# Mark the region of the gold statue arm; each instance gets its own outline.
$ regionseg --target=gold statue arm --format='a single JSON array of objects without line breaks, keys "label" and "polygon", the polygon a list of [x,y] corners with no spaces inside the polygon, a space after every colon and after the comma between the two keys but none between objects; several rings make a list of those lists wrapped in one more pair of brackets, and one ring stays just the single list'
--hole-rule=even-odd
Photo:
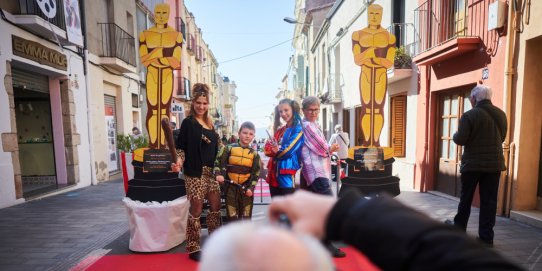
[{"label": "gold statue arm", "polygon": [[394,65],[394,61],[396,49],[395,45],[396,39],[396,38],[393,34],[389,33],[389,40],[387,52],[385,58],[381,58],[375,57],[373,60],[373,62],[388,69],[392,67]]},{"label": "gold statue arm", "polygon": [[160,63],[166,65],[166,66],[170,66],[174,69],[180,68],[181,64],[181,60],[182,48],[181,46],[183,41],[182,33],[178,33],[177,37],[176,38],[176,44],[175,44],[172,56],[165,57],[160,59]]},{"label": "gold statue arm", "polygon": [[360,43],[360,36],[364,34],[360,31],[355,31],[352,35],[353,48],[354,60],[355,64],[359,66],[366,65],[372,66],[373,64],[372,60],[376,58],[375,51],[375,47],[362,47]]}]

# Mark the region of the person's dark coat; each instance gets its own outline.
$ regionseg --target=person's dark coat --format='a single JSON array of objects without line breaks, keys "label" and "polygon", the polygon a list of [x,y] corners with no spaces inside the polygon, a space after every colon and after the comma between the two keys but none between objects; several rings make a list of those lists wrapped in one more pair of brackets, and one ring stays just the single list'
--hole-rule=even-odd
[{"label": "person's dark coat", "polygon": [[437,221],[413,209],[409,208],[397,201],[387,196],[376,197],[369,200],[355,192],[348,192],[340,198],[331,211],[326,221],[325,234],[326,239],[331,241],[340,240],[354,247],[365,254],[371,261],[384,271],[391,270],[490,270],[494,271],[509,270],[522,270],[521,268],[506,260],[494,250],[484,247],[463,232],[452,226]]},{"label": "person's dark coat", "polygon": [[464,113],[459,122],[458,130],[453,137],[453,141],[458,145],[464,146],[461,162],[460,172],[497,172],[505,170],[504,159],[502,145],[505,139],[507,131],[507,127],[506,116],[504,112],[492,104],[490,100],[482,100],[476,104],[474,108]]}]

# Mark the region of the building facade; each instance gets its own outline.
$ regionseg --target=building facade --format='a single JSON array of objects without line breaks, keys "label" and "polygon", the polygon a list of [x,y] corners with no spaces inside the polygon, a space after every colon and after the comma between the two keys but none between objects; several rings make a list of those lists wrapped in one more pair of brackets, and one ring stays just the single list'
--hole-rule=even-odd
[{"label": "building facade", "polygon": [[542,114],[537,108],[542,102],[542,95],[540,95],[540,86],[542,82],[542,69],[539,63],[542,58],[542,17],[536,15],[542,14],[542,2],[524,0],[518,2],[517,6],[508,7],[508,18],[514,18],[508,21],[507,30],[510,35],[507,39],[507,46],[505,64],[505,81],[503,87],[503,105],[508,114],[510,131],[508,140],[510,151],[508,167],[504,180],[503,214],[509,214],[511,218],[523,221],[542,228]]},{"label": "building facade", "polygon": [[458,121],[464,112],[468,111],[471,107],[468,97],[472,88],[480,82],[493,88],[493,104],[504,109],[503,102],[504,67],[506,51],[506,27],[489,30],[487,23],[490,1],[453,1],[449,3],[433,1],[419,1],[419,5],[414,11],[416,28],[421,38],[418,52],[414,59],[420,70],[420,88],[418,100],[417,125],[415,187],[421,191],[434,190],[457,197],[459,197],[461,186],[459,169],[462,149],[453,142],[452,137],[457,130]]},{"label": "building facade", "polygon": [[400,176],[402,189],[413,189],[415,153],[418,75],[416,66],[411,64],[410,57],[416,51],[418,39],[414,28],[412,11],[416,5],[410,1],[371,1],[351,1],[347,0],[327,1],[306,1],[296,1],[296,22],[293,45],[296,50],[291,63],[293,77],[293,89],[296,94],[319,96],[322,101],[320,120],[323,131],[328,138],[333,134],[335,125],[341,124],[350,137],[351,147],[360,144],[362,137],[360,125],[361,107],[359,84],[360,67],[355,64],[352,49],[352,36],[353,32],[367,27],[367,7],[371,4],[378,4],[383,7],[383,16],[381,26],[397,36],[396,46],[400,48],[407,60],[402,63],[396,62],[393,68],[388,70],[388,88],[384,103],[384,126],[380,135],[381,145],[393,147],[395,151],[394,174]]},{"label": "building facade", "polygon": [[3,37],[0,41],[0,103],[2,108],[0,130],[2,147],[0,155],[0,208],[6,207],[62,189],[74,189],[91,184],[91,178],[83,177],[91,175],[90,159],[89,126],[87,111],[89,90],[85,83],[87,78],[85,67],[83,38],[79,9],[77,1],[49,1],[45,4],[34,1],[4,1],[0,3],[2,15],[0,22],[0,32]]},{"label": "building facade", "polygon": [[139,55],[136,41],[138,36],[136,21],[136,2],[131,0],[109,1],[103,0],[101,1],[85,1],[86,34],[88,47],[89,71],[89,86],[92,90],[91,101],[89,109],[92,113],[92,133],[95,176],[98,182],[109,180],[110,175],[120,172],[121,168],[120,158],[116,140],[118,134],[130,134],[133,127],[144,128],[140,104],[145,103],[146,99],[140,99],[140,79],[137,70]]}]

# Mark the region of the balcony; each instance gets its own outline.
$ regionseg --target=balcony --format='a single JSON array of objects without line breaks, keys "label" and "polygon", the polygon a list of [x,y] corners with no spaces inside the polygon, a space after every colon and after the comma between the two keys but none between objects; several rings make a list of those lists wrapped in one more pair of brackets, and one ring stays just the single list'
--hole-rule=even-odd
[{"label": "balcony", "polygon": [[192,34],[188,34],[186,42],[187,46],[187,52],[192,55],[194,55],[195,51],[195,49],[196,45],[194,36]]},{"label": "balcony", "polygon": [[196,48],[195,59],[197,62],[201,62],[203,57],[202,58],[203,52],[203,48],[201,46],[197,46]]},{"label": "balcony", "polygon": [[324,93],[321,97],[322,102],[326,104],[330,104],[341,103],[342,101],[342,88],[344,85],[344,81],[341,74],[330,73],[327,84],[328,83],[327,87],[328,91]]},{"label": "balcony", "polygon": [[[186,78],[181,76],[177,76],[176,78],[177,82],[177,87],[174,94],[175,98],[185,100],[185,101],[190,100],[190,94],[191,84],[190,80]],[[180,73],[180,69],[178,72]]]},{"label": "balcony", "polygon": [[[35,0],[19,0],[18,9],[14,14],[10,14],[4,11],[5,17],[10,21],[26,29],[31,32],[52,40],[56,40],[58,37],[59,42],[64,45],[76,45],[69,42],[67,37],[63,1],[61,0],[52,0],[51,2],[55,4],[55,9],[52,9],[48,6],[50,13],[46,15]],[[46,8],[44,12],[48,12]],[[56,13],[52,12],[56,9]],[[45,4],[49,4],[49,0],[48,2]]]},{"label": "balcony", "polygon": [[428,0],[418,7],[414,12],[414,18],[420,39],[419,50],[413,60],[419,65],[430,65],[463,54],[476,50],[486,42],[494,40],[497,33],[487,31],[487,24],[486,19],[490,0],[479,0],[475,1],[463,0]]},{"label": "balcony", "polygon": [[391,83],[405,79],[412,75],[412,56],[416,55],[419,49],[420,38],[413,24],[411,23],[393,23],[387,30],[396,37],[396,46],[397,48],[394,59],[394,66],[387,71],[388,83]]},{"label": "balcony", "polygon": [[184,40],[187,38],[186,35],[186,26],[183,20],[182,21],[182,17],[177,17],[175,18],[176,22],[176,31],[181,33],[183,37],[183,41]]},{"label": "balcony", "polygon": [[99,27],[101,30],[101,38],[102,50],[99,55],[101,64],[122,72],[136,72],[136,58],[135,41],[133,37],[114,23],[98,23]]}]

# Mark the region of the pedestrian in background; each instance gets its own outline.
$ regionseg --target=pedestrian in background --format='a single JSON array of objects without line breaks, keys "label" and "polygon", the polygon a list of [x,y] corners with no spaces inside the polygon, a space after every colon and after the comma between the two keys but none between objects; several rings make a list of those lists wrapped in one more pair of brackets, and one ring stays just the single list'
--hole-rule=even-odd
[{"label": "pedestrian in background", "polygon": [[[273,137],[266,142],[265,149],[265,155],[270,157],[267,168],[268,172],[266,180],[269,184],[270,192],[272,197],[295,193],[295,176],[297,172],[301,167],[301,163],[299,159],[301,149],[304,139],[301,124],[300,109],[298,103],[289,99],[282,99],[275,108],[274,133]],[[285,124],[281,126],[281,118]]]},{"label": "pedestrian in background", "polygon": [[[302,163],[302,168],[301,181],[302,187],[314,193],[331,196],[333,195],[331,189],[330,183],[331,167],[331,153],[339,150],[339,146],[336,142],[329,146],[318,122],[320,110],[320,102],[318,98],[313,96],[306,96],[302,102],[302,109],[304,117],[302,123],[304,138],[304,143],[301,151]],[[325,245],[333,257],[346,257],[345,253],[331,244],[331,242],[326,242]]]},{"label": "pedestrian in background", "polygon": [[446,224],[453,224],[466,231],[471,209],[472,201],[477,185],[479,184],[480,203],[478,237],[479,241],[488,246],[493,246],[495,218],[496,214],[498,190],[501,171],[505,170],[504,159],[502,145],[507,133],[507,125],[505,113],[491,103],[492,92],[488,86],[478,85],[470,93],[469,99],[473,108],[463,114],[459,121],[458,130],[453,136],[453,140],[457,145],[464,146],[460,169],[462,186],[458,211],[453,221],[447,220]]},{"label": "pedestrian in background", "polygon": [[339,162],[338,160],[336,165],[332,165],[332,174],[337,174],[337,165],[338,164],[340,164],[342,170],[345,170],[346,164],[345,160],[348,158],[349,138],[349,137],[348,133],[344,132],[343,133],[342,125],[338,124],[334,127],[335,132],[331,137],[329,141],[329,145],[335,144],[339,144],[339,148],[336,154],[340,160]]}]

